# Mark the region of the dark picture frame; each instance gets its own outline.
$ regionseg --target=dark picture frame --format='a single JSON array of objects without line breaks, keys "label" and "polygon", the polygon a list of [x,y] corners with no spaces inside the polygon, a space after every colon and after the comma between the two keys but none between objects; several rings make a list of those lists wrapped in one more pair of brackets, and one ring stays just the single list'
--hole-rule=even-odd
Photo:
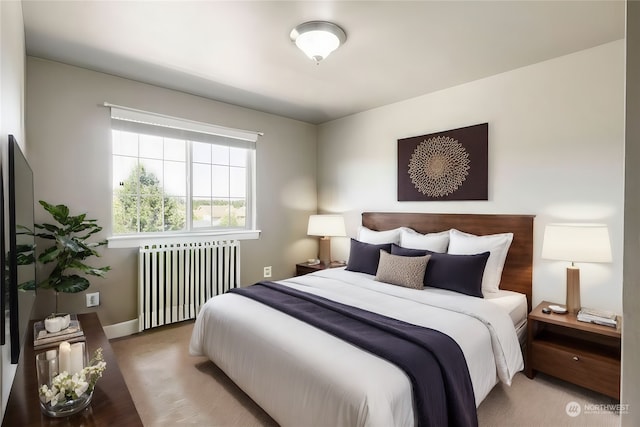
[{"label": "dark picture frame", "polygon": [[441,201],[464,200],[488,200],[488,123],[474,125],[440,132],[406,138],[398,139],[398,167],[397,171],[398,201]]}]

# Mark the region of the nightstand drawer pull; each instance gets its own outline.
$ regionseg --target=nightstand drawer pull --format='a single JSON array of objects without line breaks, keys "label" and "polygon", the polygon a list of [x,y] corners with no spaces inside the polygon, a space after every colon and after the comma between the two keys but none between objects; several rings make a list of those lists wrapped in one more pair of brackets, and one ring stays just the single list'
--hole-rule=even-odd
[{"label": "nightstand drawer pull", "polygon": [[579,357],[578,356],[574,356],[571,358],[575,361],[579,361]]}]

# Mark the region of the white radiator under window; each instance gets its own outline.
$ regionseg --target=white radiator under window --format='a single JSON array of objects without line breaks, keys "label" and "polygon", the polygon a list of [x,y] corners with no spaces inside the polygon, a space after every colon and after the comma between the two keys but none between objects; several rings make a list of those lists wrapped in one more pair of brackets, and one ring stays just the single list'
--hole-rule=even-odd
[{"label": "white radiator under window", "polygon": [[178,243],[142,246],[139,252],[139,331],[167,324],[195,318],[203,304],[211,297],[223,293],[232,288],[239,286],[240,259],[240,251],[239,240],[189,243]]}]

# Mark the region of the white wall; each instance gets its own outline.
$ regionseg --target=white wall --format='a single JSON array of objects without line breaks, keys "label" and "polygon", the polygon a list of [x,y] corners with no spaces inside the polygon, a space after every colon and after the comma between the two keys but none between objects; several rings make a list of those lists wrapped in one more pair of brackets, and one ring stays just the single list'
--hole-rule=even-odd
[{"label": "white wall", "polygon": [[[544,299],[563,303],[565,299],[565,263],[539,259],[544,225],[550,222],[569,221],[605,222],[610,228],[614,263],[610,264],[581,264],[582,304],[621,312],[622,283],[624,112],[624,41],[620,40],[598,47],[358,114],[320,125],[318,136],[318,176],[319,210],[330,212],[345,212],[349,235],[354,236],[362,211],[384,211],[535,214],[533,305]],[[396,193],[397,139],[466,126],[489,122],[489,200],[461,202],[398,202]],[[347,258],[348,239],[334,243],[334,258]]]},{"label": "white wall", "polygon": [[0,136],[4,153],[4,149],[7,145],[8,134],[14,135],[22,149],[26,150],[24,135],[25,79],[25,44],[24,27],[21,3],[16,1],[8,2],[2,1],[0,5],[0,40],[1,44],[0,59],[0,117],[1,125]]},{"label": "white wall", "polygon": [[[294,275],[295,264],[312,256],[317,250],[317,241],[306,236],[308,214],[316,212],[316,127],[309,124],[219,102],[180,92],[38,58],[27,57],[27,111],[26,130],[29,141],[31,166],[34,171],[36,200],[67,204],[75,214],[87,212],[89,217],[97,219],[104,229],[99,238],[109,237],[111,233],[111,199],[112,195],[110,110],[102,106],[105,101],[135,108],[233,128],[256,130],[265,133],[257,142],[257,225],[262,232],[259,240],[241,241],[241,279],[243,284],[251,284],[262,279],[263,266],[273,266],[274,280]],[[103,325],[111,325],[137,318],[137,249],[106,249],[101,249],[102,257],[91,262],[96,266],[109,265],[113,268],[104,279],[92,278],[90,291],[99,291],[101,304],[96,310]],[[83,293],[60,295],[60,311],[80,313],[88,311]],[[53,298],[48,298],[49,308],[44,308],[39,294],[36,311],[41,316],[52,310]],[[48,220],[46,212],[38,205],[36,209],[36,223]]]},{"label": "white wall", "polygon": [[[24,127],[25,71],[25,46],[24,27],[21,3],[0,1],[0,154],[1,159],[6,159],[8,134],[14,135],[23,149],[25,149]],[[11,365],[9,338],[7,329],[6,343],[2,348],[2,356],[0,360],[2,411],[3,417],[15,373],[16,365]],[[6,178],[6,169],[3,172]],[[4,307],[1,314],[4,315]]]}]

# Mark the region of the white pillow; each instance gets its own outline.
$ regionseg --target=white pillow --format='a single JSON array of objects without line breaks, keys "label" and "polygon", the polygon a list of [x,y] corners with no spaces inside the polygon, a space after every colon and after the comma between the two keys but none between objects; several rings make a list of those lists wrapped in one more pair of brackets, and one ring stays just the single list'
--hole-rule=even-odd
[{"label": "white pillow", "polygon": [[450,231],[442,231],[444,232],[421,234],[412,229],[408,228],[402,230],[400,234],[400,246],[405,248],[427,250],[440,253],[446,253],[448,248]]},{"label": "white pillow", "polygon": [[502,273],[504,265],[510,245],[513,239],[513,233],[507,233],[479,236],[462,232],[455,229],[451,229],[448,251],[449,254],[477,254],[489,251],[490,255],[485,267],[482,284],[482,288],[483,292],[498,292]]},{"label": "white pillow", "polygon": [[361,242],[372,244],[379,244],[392,243],[399,244],[400,240],[400,234],[403,229],[407,229],[404,227],[400,227],[395,229],[383,231],[375,231],[367,228],[361,225],[358,230],[358,235],[357,240]]}]

